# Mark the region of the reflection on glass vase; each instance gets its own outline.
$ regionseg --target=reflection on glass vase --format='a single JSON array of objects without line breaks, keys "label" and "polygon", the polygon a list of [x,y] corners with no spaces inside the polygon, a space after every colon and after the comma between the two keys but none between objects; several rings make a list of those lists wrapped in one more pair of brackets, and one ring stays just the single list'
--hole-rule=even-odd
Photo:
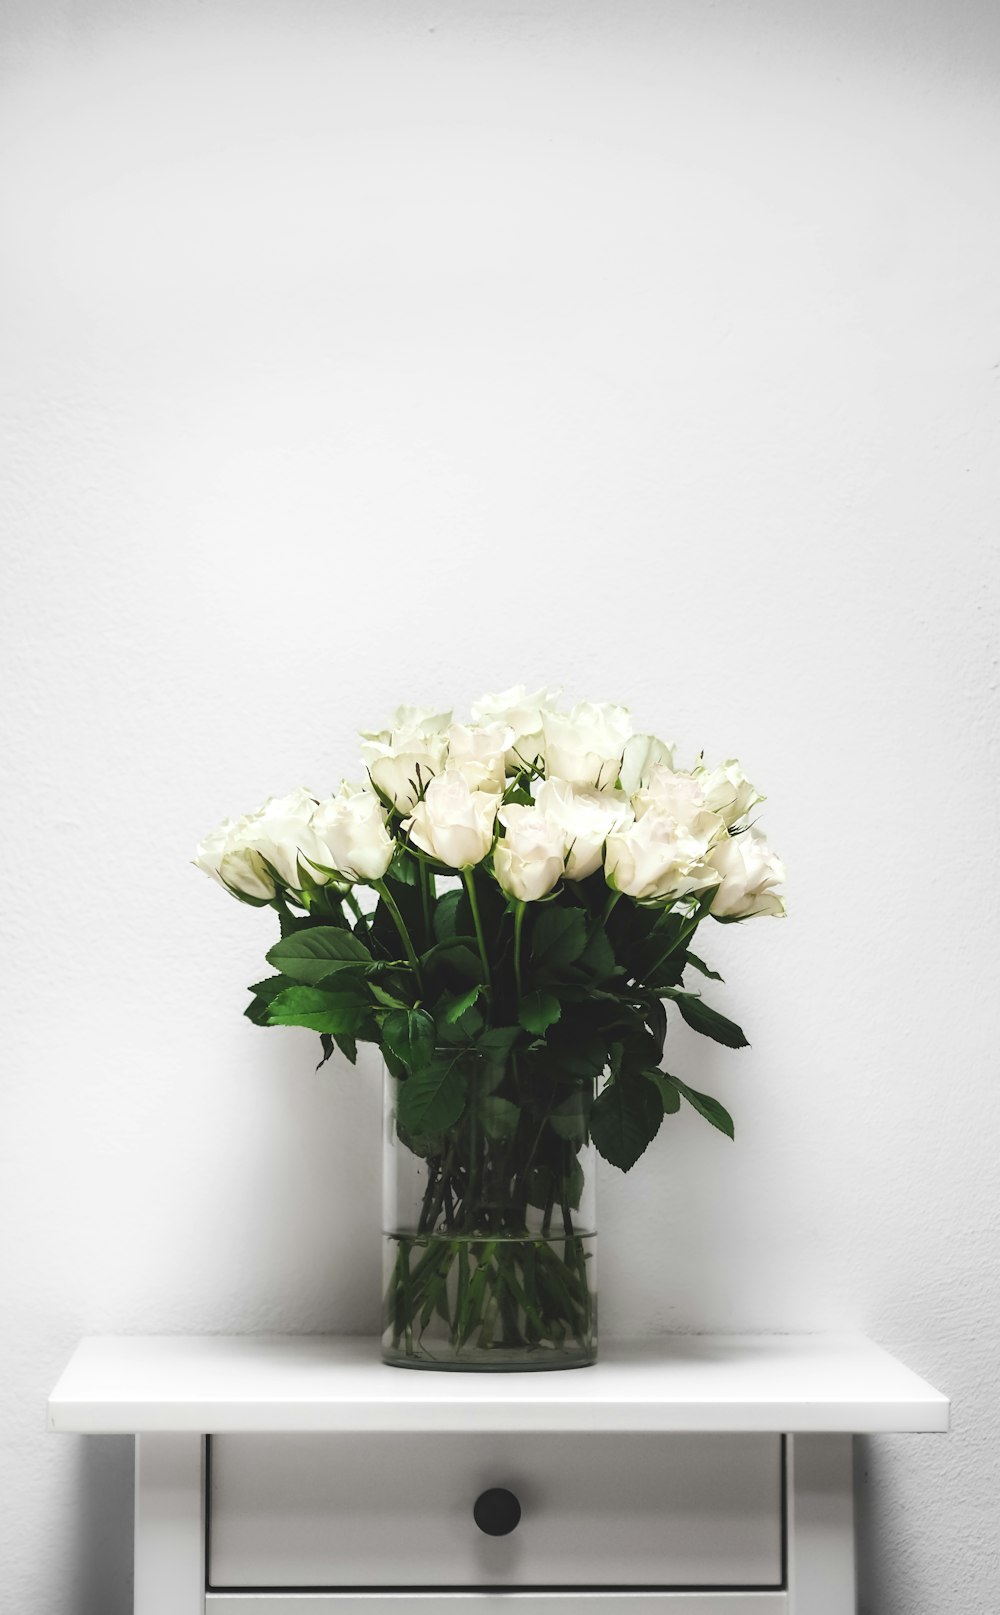
[{"label": "reflection on glass vase", "polygon": [[396,1366],[428,1369],[515,1370],[570,1368],[594,1363],[597,1353],[595,1187],[595,1154],[587,1131],[594,1082],[557,1069],[520,1074],[515,1054],[456,1051],[442,1048],[416,1073],[421,1084],[440,1084],[457,1119],[443,1131],[421,1137],[409,1132],[399,1119],[400,1094],[415,1074],[400,1065],[385,1074],[383,1193],[384,1259],[383,1359]]}]

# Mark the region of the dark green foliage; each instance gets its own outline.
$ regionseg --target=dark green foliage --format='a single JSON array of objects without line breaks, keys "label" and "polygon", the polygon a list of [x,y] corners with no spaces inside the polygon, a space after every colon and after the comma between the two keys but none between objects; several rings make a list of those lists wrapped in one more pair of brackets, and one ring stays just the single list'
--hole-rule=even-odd
[{"label": "dark green foliage", "polygon": [[372,964],[372,954],[355,935],[345,929],[322,925],[296,931],[285,937],[267,953],[267,960],[293,981],[308,985],[319,985],[343,970],[363,968]]},{"label": "dark green foliage", "polygon": [[382,1036],[384,1044],[403,1066],[411,1070],[426,1064],[433,1053],[435,1045],[435,1025],[431,1017],[422,1009],[393,1010],[382,1022]]},{"label": "dark green foliage", "polygon": [[623,1171],[629,1171],[655,1136],[663,1119],[664,1109],[662,1098],[658,1088],[643,1077],[627,1077],[621,1076],[609,1083],[595,1100],[590,1117],[590,1131],[595,1145],[604,1158]]},{"label": "dark green foliage", "polygon": [[521,1026],[530,1032],[542,1034],[560,1018],[561,1010],[559,1001],[551,992],[536,991],[523,995],[519,1008],[519,1021]]},{"label": "dark green foliage", "polygon": [[740,1027],[703,1002],[700,998],[685,994],[677,997],[678,1006],[683,1018],[692,1029],[728,1047],[736,1049],[749,1046],[745,1035]]},{"label": "dark green foliage", "polygon": [[682,985],[686,968],[721,979],[689,946],[711,896],[660,909],[611,896],[601,874],[565,884],[552,899],[521,907],[504,895],[483,866],[472,872],[473,910],[468,883],[438,892],[430,861],[405,846],[396,853],[372,913],[350,912],[335,886],[309,888],[306,914],[281,911],[281,938],[266,955],[277,973],[252,986],[247,1016],[258,1025],[300,1025],[320,1033],[324,1062],[336,1048],[353,1063],[359,1040],[377,1042],[399,1084],[399,1135],[422,1146],[460,1127],[474,1126],[513,1162],[528,1151],[516,1190],[526,1204],[571,1212],[578,1150],[589,1137],[611,1163],[628,1170],[683,1099],[713,1125],[732,1135],[732,1122],[720,1104],[661,1072],[670,1001],[692,1029],[733,1049],[747,1044],[741,1029]]},{"label": "dark green foliage", "polygon": [[481,995],[482,989],[480,985],[476,985],[459,995],[450,999],[443,998],[440,1006],[441,1012],[440,1019],[447,1025],[459,1023],[466,1014],[475,1004]]},{"label": "dark green foliage", "polygon": [[648,1080],[653,1082],[661,1096],[664,1115],[676,1114],[680,1108],[680,1095],[674,1080],[657,1067],[643,1071],[642,1075]]},{"label": "dark green foliage", "polygon": [[686,954],[687,963],[691,965],[706,977],[721,983],[724,978],[717,972],[712,969],[693,953],[689,949]]},{"label": "dark green foliage", "polygon": [[732,1118],[720,1103],[710,1096],[697,1092],[676,1078],[663,1073],[664,1083],[673,1086],[680,1095],[702,1116],[731,1139],[734,1138],[734,1124]]},{"label": "dark green foliage", "polygon": [[400,1086],[398,1102],[398,1117],[401,1125],[416,1134],[439,1133],[449,1128],[458,1120],[465,1106],[466,1082],[460,1053],[436,1057],[414,1069]]},{"label": "dark green foliage", "polygon": [[531,932],[531,952],[536,969],[542,974],[554,971],[579,959],[587,944],[587,916],[580,908],[563,908],[553,904],[542,905]]},{"label": "dark green foliage", "polygon": [[366,999],[356,994],[296,985],[283,990],[268,1004],[267,1025],[298,1025],[322,1033],[351,1035],[359,1031],[367,1019],[368,1005]]}]

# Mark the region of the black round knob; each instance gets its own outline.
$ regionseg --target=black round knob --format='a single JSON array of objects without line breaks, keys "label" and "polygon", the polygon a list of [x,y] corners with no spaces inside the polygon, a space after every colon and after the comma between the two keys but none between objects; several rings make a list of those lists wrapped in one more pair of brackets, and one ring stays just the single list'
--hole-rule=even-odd
[{"label": "black round knob", "polygon": [[505,1536],[515,1529],[521,1519],[521,1506],[516,1496],[505,1488],[492,1488],[483,1492],[476,1500],[473,1510],[475,1522],[481,1531],[493,1537]]}]

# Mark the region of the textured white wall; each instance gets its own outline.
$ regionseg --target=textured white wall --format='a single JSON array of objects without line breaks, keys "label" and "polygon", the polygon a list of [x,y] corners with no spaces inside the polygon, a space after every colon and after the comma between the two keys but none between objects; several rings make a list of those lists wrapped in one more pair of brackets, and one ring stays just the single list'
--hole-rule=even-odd
[{"label": "textured white wall", "polygon": [[242,3],[7,0],[0,11],[4,550],[4,988],[1,1558],[5,1605],[29,1615],[123,1615],[129,1601],[129,1444],[46,1437],[43,1399],[78,1336],[89,1331],[375,1329],[378,1300],[378,1100],[375,1064],[315,1072],[308,1034],[254,1031],[240,1013],[272,928],[186,866],[193,841],[220,817],[301,782],[326,790],[353,764],[352,730],[403,698],[462,701],[522,675],[633,703],[639,720],[718,756],[736,749],[770,794],[766,821],[791,870],[792,919],[712,934],[720,1003],[747,1025],[754,1048],[737,1056],[677,1031],[675,1067],[734,1109],[735,1148],[691,1116],[675,1121],[632,1176],[602,1181],[602,1314],[614,1330],[862,1327],[955,1397],[954,1434],[863,1444],[863,1615],[971,1615],[1000,1608],[995,1522],[998,1488],[997,947],[996,460],[1000,363],[1000,11],[972,0],[675,3]]}]

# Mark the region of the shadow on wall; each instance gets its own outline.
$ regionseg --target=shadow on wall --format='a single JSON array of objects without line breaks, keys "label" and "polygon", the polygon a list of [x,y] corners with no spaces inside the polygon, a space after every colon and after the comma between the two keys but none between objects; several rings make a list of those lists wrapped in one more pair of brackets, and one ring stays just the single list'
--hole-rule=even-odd
[{"label": "shadow on wall", "polygon": [[128,1435],[78,1437],[74,1494],[75,1541],[65,1569],[73,1592],[67,1606],[83,1615],[130,1615],[133,1607],[132,1524],[134,1505],[134,1440]]},{"label": "shadow on wall", "polygon": [[[899,1486],[892,1473],[894,1457],[897,1453],[910,1468],[917,1458],[913,1436],[854,1435],[853,1452],[858,1602],[857,1615],[880,1615],[888,1609],[903,1610],[917,1606],[924,1586],[919,1566],[913,1553],[888,1568],[885,1545],[894,1527],[893,1516],[896,1511],[892,1499]],[[923,1437],[923,1441],[938,1442],[942,1437]],[[938,1608],[959,1609],[949,1603]]]}]

